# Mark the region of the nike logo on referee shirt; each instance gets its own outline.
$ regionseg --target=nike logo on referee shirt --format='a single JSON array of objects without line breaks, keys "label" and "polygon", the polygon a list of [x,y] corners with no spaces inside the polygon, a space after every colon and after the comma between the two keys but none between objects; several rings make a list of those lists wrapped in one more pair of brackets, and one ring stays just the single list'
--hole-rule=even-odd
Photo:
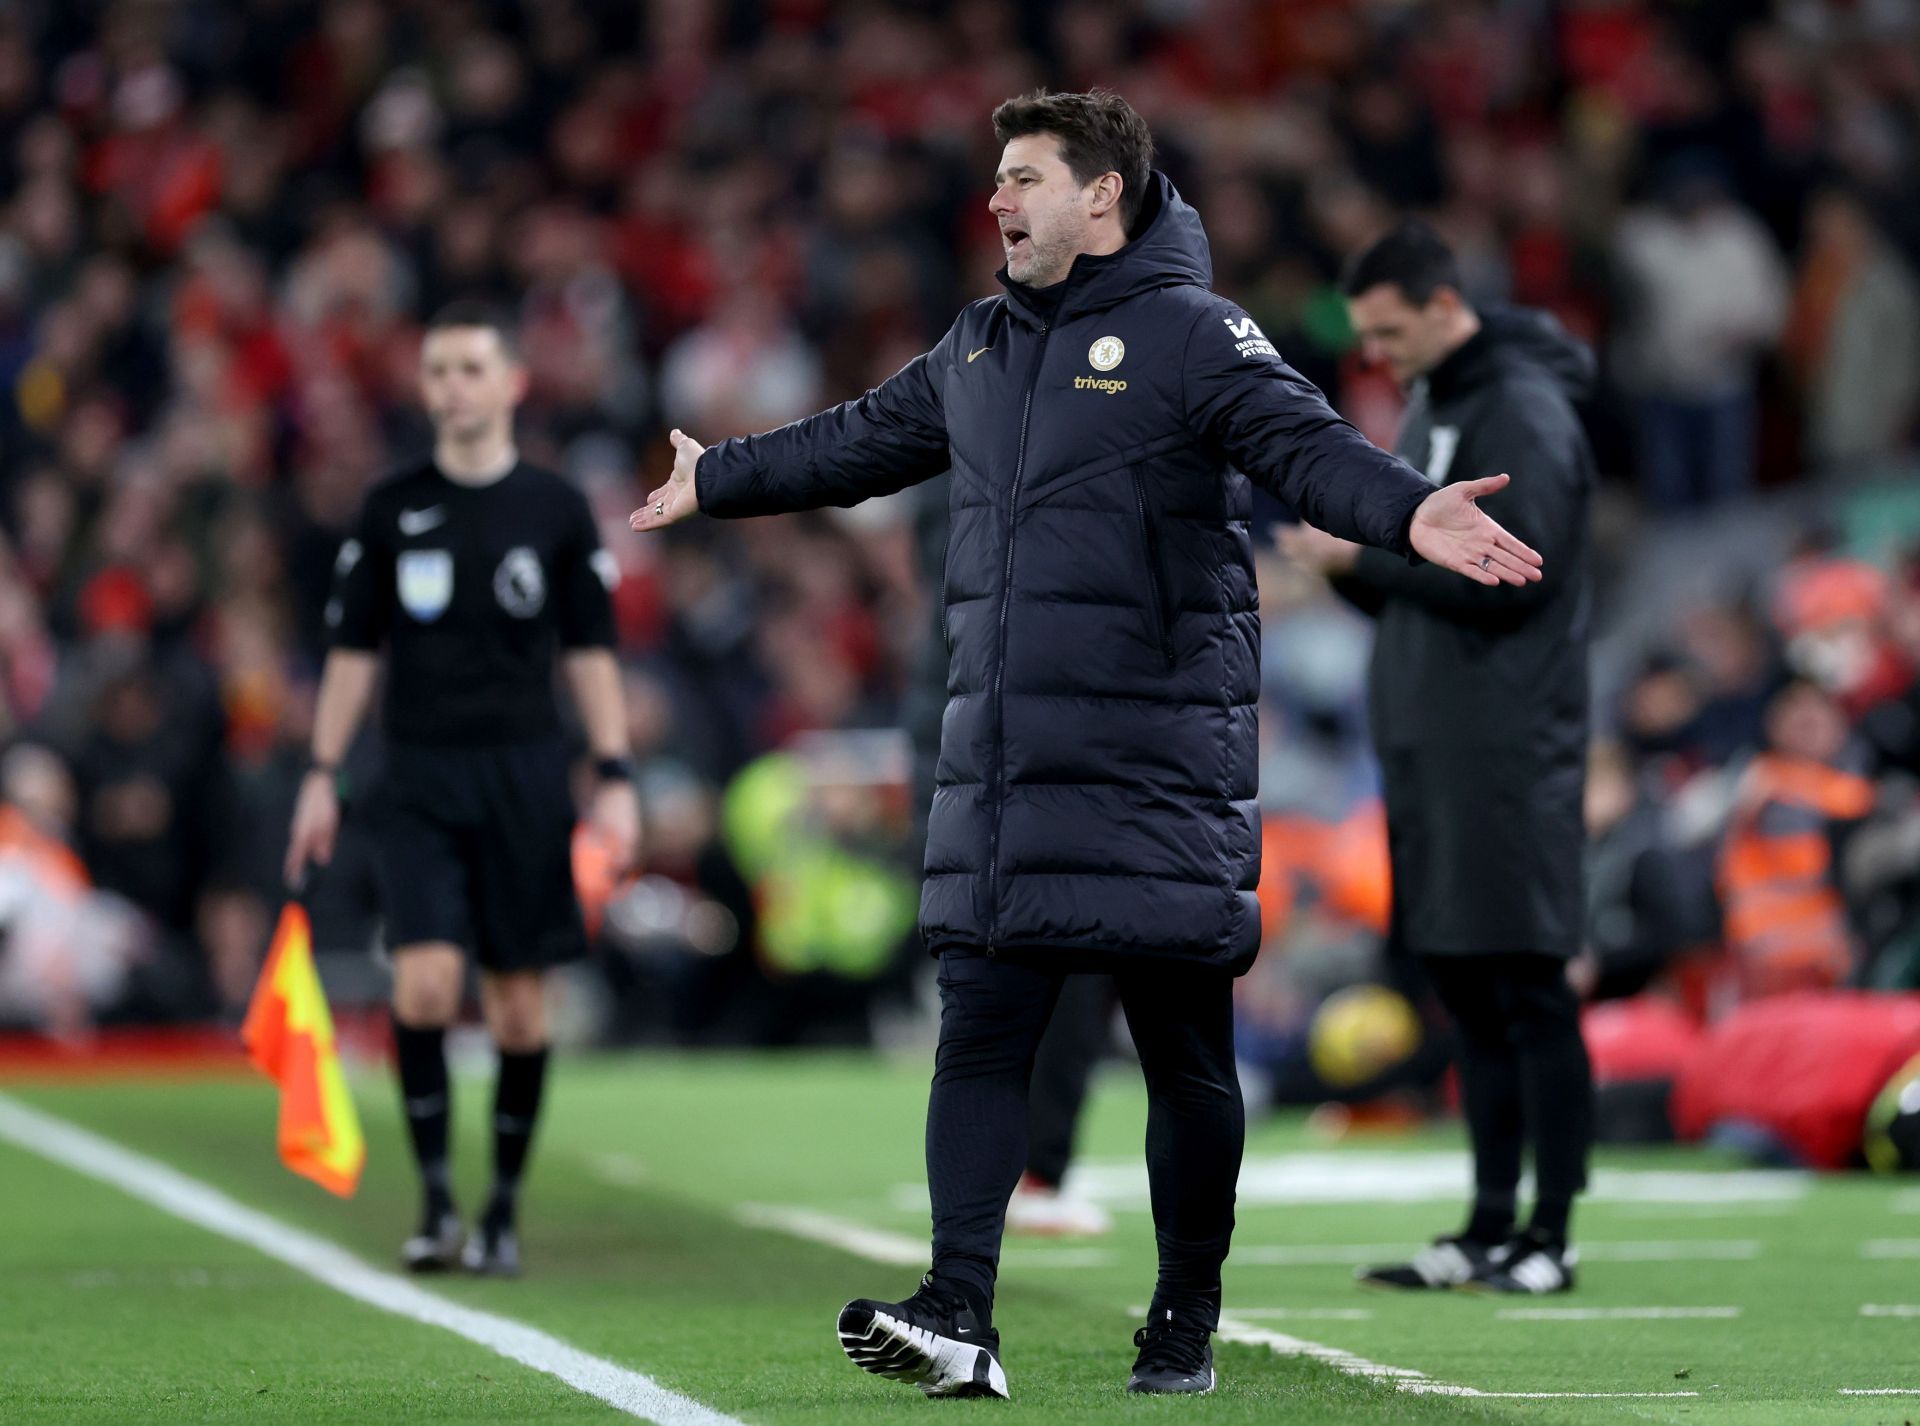
[{"label": "nike logo on referee shirt", "polygon": [[401,535],[416,536],[432,530],[444,522],[446,516],[444,507],[430,507],[422,510],[403,510],[398,517],[398,524]]},{"label": "nike logo on referee shirt", "polygon": [[990,350],[990,346],[971,351],[966,359],[970,365],[978,356]]}]

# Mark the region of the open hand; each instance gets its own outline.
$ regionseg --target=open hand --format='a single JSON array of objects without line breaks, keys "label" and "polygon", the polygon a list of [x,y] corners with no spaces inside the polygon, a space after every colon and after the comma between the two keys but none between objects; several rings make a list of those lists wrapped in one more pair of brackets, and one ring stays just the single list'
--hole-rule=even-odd
[{"label": "open hand", "polygon": [[317,768],[308,772],[300,786],[283,867],[285,883],[289,889],[301,887],[309,863],[325,866],[331,861],[341,822],[340,810],[333,774]]},{"label": "open hand", "polygon": [[629,871],[638,864],[641,842],[641,819],[637,792],[630,780],[602,781],[594,792],[588,819],[603,837],[620,871]]},{"label": "open hand", "polygon": [[676,428],[669,434],[675,453],[673,469],[667,482],[648,494],[645,505],[630,516],[630,528],[636,532],[667,527],[698,512],[699,507],[694,475],[696,464],[706,448]]},{"label": "open hand", "polygon": [[1408,534],[1414,550],[1428,561],[1463,575],[1483,585],[1522,585],[1542,579],[1542,557],[1478,508],[1476,501],[1507,486],[1510,476],[1501,474],[1486,478],[1460,482],[1440,488],[1418,506]]}]

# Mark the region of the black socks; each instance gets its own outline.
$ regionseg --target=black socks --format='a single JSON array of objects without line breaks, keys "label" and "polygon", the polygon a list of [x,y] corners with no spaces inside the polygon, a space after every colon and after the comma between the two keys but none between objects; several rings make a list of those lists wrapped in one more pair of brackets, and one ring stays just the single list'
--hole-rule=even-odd
[{"label": "black socks", "polygon": [[487,1226],[496,1228],[512,1224],[517,1195],[540,1106],[549,1054],[547,1047],[525,1052],[500,1051],[494,1104],[495,1186],[485,1219]]},{"label": "black socks", "polygon": [[[424,1217],[429,1228],[453,1208],[449,1165],[450,1089],[443,1028],[409,1026],[395,1019],[394,1032],[404,1112],[425,1195]],[[495,1182],[485,1221],[494,1228],[510,1226],[542,1098],[549,1051],[544,1047],[529,1052],[500,1052],[494,1102],[494,1148]]]},{"label": "black socks", "polygon": [[411,1027],[396,1019],[393,1026],[405,1117],[425,1193],[425,1216],[429,1226],[452,1209],[449,1169],[450,1091],[444,1044],[445,1033],[442,1027]]},{"label": "black socks", "polygon": [[[1564,1249],[1568,1240],[1572,1202],[1564,1199],[1541,1199],[1536,1202],[1529,1224],[1522,1235],[1531,1243],[1558,1251]],[[1476,1201],[1467,1225],[1459,1235],[1460,1239],[1492,1247],[1516,1238],[1514,1212],[1511,1203],[1504,1206]]]},{"label": "black socks", "polygon": [[1467,1226],[1460,1235],[1462,1239],[1491,1247],[1503,1243],[1512,1235],[1515,1221],[1514,1203],[1510,1198],[1503,1201],[1477,1197]]},{"label": "black socks", "polygon": [[1563,1249],[1568,1240],[1572,1202],[1566,1199],[1550,1199],[1542,1197],[1536,1203],[1528,1230],[1527,1236],[1545,1245]]}]

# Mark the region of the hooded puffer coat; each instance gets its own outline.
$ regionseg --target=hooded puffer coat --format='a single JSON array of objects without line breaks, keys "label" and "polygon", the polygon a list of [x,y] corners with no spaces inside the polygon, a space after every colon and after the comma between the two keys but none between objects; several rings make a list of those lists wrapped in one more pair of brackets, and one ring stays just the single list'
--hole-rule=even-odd
[{"label": "hooded puffer coat", "polygon": [[1078,257],[1064,282],[1038,293],[1001,275],[1006,294],[970,304],[934,349],[861,398],[769,433],[718,443],[699,459],[695,487],[704,513],[731,518],[858,502],[952,471],[944,602],[950,677],[927,845],[920,929],[932,950],[959,943],[1085,968],[1114,967],[1115,957],[1157,957],[1242,972],[1258,950],[1260,833],[1256,806],[1259,625],[1250,528],[1250,478],[1278,494],[1316,526],[1406,556],[1411,516],[1433,486],[1343,422],[1237,306],[1210,292],[1210,255],[1198,215],[1157,172],[1131,241],[1113,254]]}]

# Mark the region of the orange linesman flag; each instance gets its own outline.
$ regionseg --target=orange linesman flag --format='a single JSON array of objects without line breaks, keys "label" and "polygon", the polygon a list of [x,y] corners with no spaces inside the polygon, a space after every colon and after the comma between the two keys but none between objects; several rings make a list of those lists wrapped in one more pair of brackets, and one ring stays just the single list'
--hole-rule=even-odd
[{"label": "orange linesman flag", "polygon": [[283,911],[243,1026],[242,1039],[253,1062],[280,1087],[279,1156],[289,1169],[344,1197],[354,1194],[365,1162],[365,1143],[338,1057],[332,1021],[313,960],[311,928],[306,909],[297,902],[289,902]]}]

